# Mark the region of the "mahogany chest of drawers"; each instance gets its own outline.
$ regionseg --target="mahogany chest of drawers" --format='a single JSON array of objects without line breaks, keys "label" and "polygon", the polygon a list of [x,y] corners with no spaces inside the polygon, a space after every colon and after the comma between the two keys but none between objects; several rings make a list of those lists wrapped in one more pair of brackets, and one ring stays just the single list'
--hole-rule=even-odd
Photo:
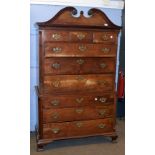
[{"label": "mahogany chest of drawers", "polygon": [[67,7],[59,12],[55,17],[46,22],[38,23],[39,29],[39,86],[36,87],[38,98],[38,123],[36,127],[37,145],[38,150],[42,150],[44,145],[49,143],[54,140],[71,138],[93,136],[97,135],[110,136],[114,141],[117,137],[115,127],[116,100],[115,85],[115,78],[117,46],[117,39],[120,27],[113,24],[103,12],[96,9],[92,9],[88,11],[88,17],[84,17],[82,10],[79,16],[76,16],[77,10],[71,7]]}]

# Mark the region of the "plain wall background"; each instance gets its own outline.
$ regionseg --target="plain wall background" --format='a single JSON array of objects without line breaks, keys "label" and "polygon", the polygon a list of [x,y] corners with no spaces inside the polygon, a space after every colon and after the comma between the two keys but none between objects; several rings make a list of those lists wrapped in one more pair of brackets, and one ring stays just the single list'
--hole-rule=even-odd
[{"label": "plain wall background", "polygon": [[[31,5],[30,10],[31,11],[30,14],[30,130],[33,131],[35,130],[35,126],[37,121],[37,95],[36,97],[34,86],[37,85],[38,85],[38,51],[38,35],[37,28],[35,24],[37,22],[43,22],[48,20],[54,16],[57,12],[63,8],[64,8],[64,6],[60,6],[44,5]],[[116,9],[108,9],[98,8],[100,9],[105,13],[114,24],[121,26],[122,24],[122,10]],[[87,11],[91,8],[87,7],[74,7],[78,10],[83,10],[86,15]],[[120,41],[119,39],[118,47],[117,64],[116,70],[118,73],[119,59],[119,55]],[[116,83],[117,81],[117,75],[116,77]]]}]

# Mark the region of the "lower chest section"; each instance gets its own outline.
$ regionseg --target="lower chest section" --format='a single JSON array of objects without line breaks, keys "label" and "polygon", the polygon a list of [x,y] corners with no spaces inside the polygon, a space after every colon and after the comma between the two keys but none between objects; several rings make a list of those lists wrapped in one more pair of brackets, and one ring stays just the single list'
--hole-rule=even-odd
[{"label": "lower chest section", "polygon": [[57,139],[73,137],[87,136],[104,134],[109,133],[114,131],[115,119],[115,102],[114,104],[115,97],[113,93],[92,93],[90,94],[86,92],[85,94],[81,93],[82,94],[68,94],[62,95],[58,94],[54,95],[48,95],[41,97],[39,101],[41,106],[42,112],[42,138],[47,139]]}]

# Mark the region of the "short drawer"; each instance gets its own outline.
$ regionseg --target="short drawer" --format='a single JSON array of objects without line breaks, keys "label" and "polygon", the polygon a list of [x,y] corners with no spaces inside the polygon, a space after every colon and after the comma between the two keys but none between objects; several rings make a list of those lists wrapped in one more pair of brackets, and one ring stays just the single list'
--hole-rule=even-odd
[{"label": "short drawer", "polygon": [[92,75],[66,75],[48,76],[44,76],[44,87],[46,91],[46,89],[50,92],[70,92],[74,93],[83,92],[97,92],[112,91],[114,87],[114,75],[112,74],[100,74],[96,75],[90,74]]},{"label": "short drawer", "polygon": [[94,32],[93,35],[93,42],[96,43],[117,43],[117,33],[111,32]]},{"label": "short drawer", "polygon": [[105,105],[112,104],[114,101],[114,97],[113,93],[98,93],[94,94],[90,94],[84,95],[85,94],[79,95],[78,94],[72,95],[55,95],[57,96],[51,95],[47,95],[40,98],[40,101],[43,107],[43,108],[47,109],[52,108],[60,108],[79,107],[89,106],[92,107]]},{"label": "short drawer", "polygon": [[52,138],[52,139],[56,138],[60,139],[59,138],[67,137],[68,133],[68,128],[70,123],[69,122],[66,122],[62,123],[53,123],[43,124],[43,137],[44,139],[48,139]]},{"label": "short drawer", "polygon": [[59,74],[86,74],[103,73],[114,73],[115,71],[115,59],[113,58],[47,58],[49,59],[45,59],[45,63],[44,68],[45,74],[52,74],[50,75]]},{"label": "short drawer", "polygon": [[68,42],[69,40],[69,33],[67,31],[63,31],[59,30],[61,31],[55,30],[44,30],[42,34],[42,38],[44,42],[52,41],[53,42],[57,42],[64,41]]},{"label": "short drawer", "polygon": [[116,45],[106,45],[101,43],[99,44],[95,44],[77,43],[45,43],[45,57],[106,57],[112,57],[116,56],[116,53],[117,49]]},{"label": "short drawer", "polygon": [[73,42],[92,42],[93,38],[93,33],[92,32],[78,31],[71,31],[70,33],[69,31],[70,41]]},{"label": "short drawer", "polygon": [[95,107],[94,108],[90,107],[84,107],[74,108],[70,108],[52,109],[44,109],[43,112],[43,121],[44,123],[57,122],[62,122],[78,120],[83,120],[96,119],[101,118],[112,117],[113,115],[113,104],[111,104],[111,105]]},{"label": "short drawer", "polygon": [[106,119],[99,119],[95,120],[79,121],[68,122],[58,123],[52,123],[44,124],[43,127],[43,138],[50,139],[62,139],[71,137],[90,136],[104,134],[109,133],[114,131],[114,122],[112,118],[108,118]]}]

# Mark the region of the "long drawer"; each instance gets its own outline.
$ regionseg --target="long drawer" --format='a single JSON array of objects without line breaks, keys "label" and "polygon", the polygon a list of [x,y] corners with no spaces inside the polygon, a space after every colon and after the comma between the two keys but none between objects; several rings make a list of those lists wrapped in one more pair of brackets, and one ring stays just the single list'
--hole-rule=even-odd
[{"label": "long drawer", "polygon": [[113,132],[114,129],[113,128],[114,123],[112,118],[109,118],[105,119],[99,119],[95,120],[79,121],[70,122],[58,123],[52,123],[44,124],[43,127],[43,138],[50,139],[50,138],[55,139],[62,139],[67,137],[86,136],[108,133]]},{"label": "long drawer", "polygon": [[51,43],[47,42],[49,43],[45,43],[45,57],[103,57],[105,56],[112,57],[116,56],[117,46],[115,45],[106,45],[101,43],[99,44],[94,44],[76,43]]},{"label": "long drawer", "polygon": [[115,71],[115,59],[113,58],[47,58],[49,59],[45,59],[44,72],[46,74],[52,74],[50,75],[59,74],[85,74],[102,73],[114,73]]},{"label": "long drawer", "polygon": [[110,104],[114,102],[114,97],[113,93],[98,93],[94,94],[90,94],[84,95],[85,94],[80,95],[76,94],[68,95],[56,95],[58,96],[52,95],[47,95],[40,98],[40,102],[42,103],[43,108],[47,109],[52,108],[62,108],[77,107],[81,107],[88,106],[93,107],[97,106],[106,105]]},{"label": "long drawer", "polygon": [[81,92],[85,91],[90,92],[96,91],[94,92],[112,91],[114,87],[114,75],[112,74],[100,74],[96,75],[90,74],[92,75],[66,75],[48,76],[44,76],[44,88],[47,89],[52,92],[76,92],[76,94],[79,90]]},{"label": "long drawer", "polygon": [[112,117],[114,113],[113,105],[111,103],[111,105],[95,107],[94,108],[90,107],[84,107],[74,108],[70,108],[52,109],[44,109],[43,112],[43,121],[44,123],[57,122],[61,122],[72,121],[76,120],[77,121],[82,120],[97,119],[101,118]]}]

